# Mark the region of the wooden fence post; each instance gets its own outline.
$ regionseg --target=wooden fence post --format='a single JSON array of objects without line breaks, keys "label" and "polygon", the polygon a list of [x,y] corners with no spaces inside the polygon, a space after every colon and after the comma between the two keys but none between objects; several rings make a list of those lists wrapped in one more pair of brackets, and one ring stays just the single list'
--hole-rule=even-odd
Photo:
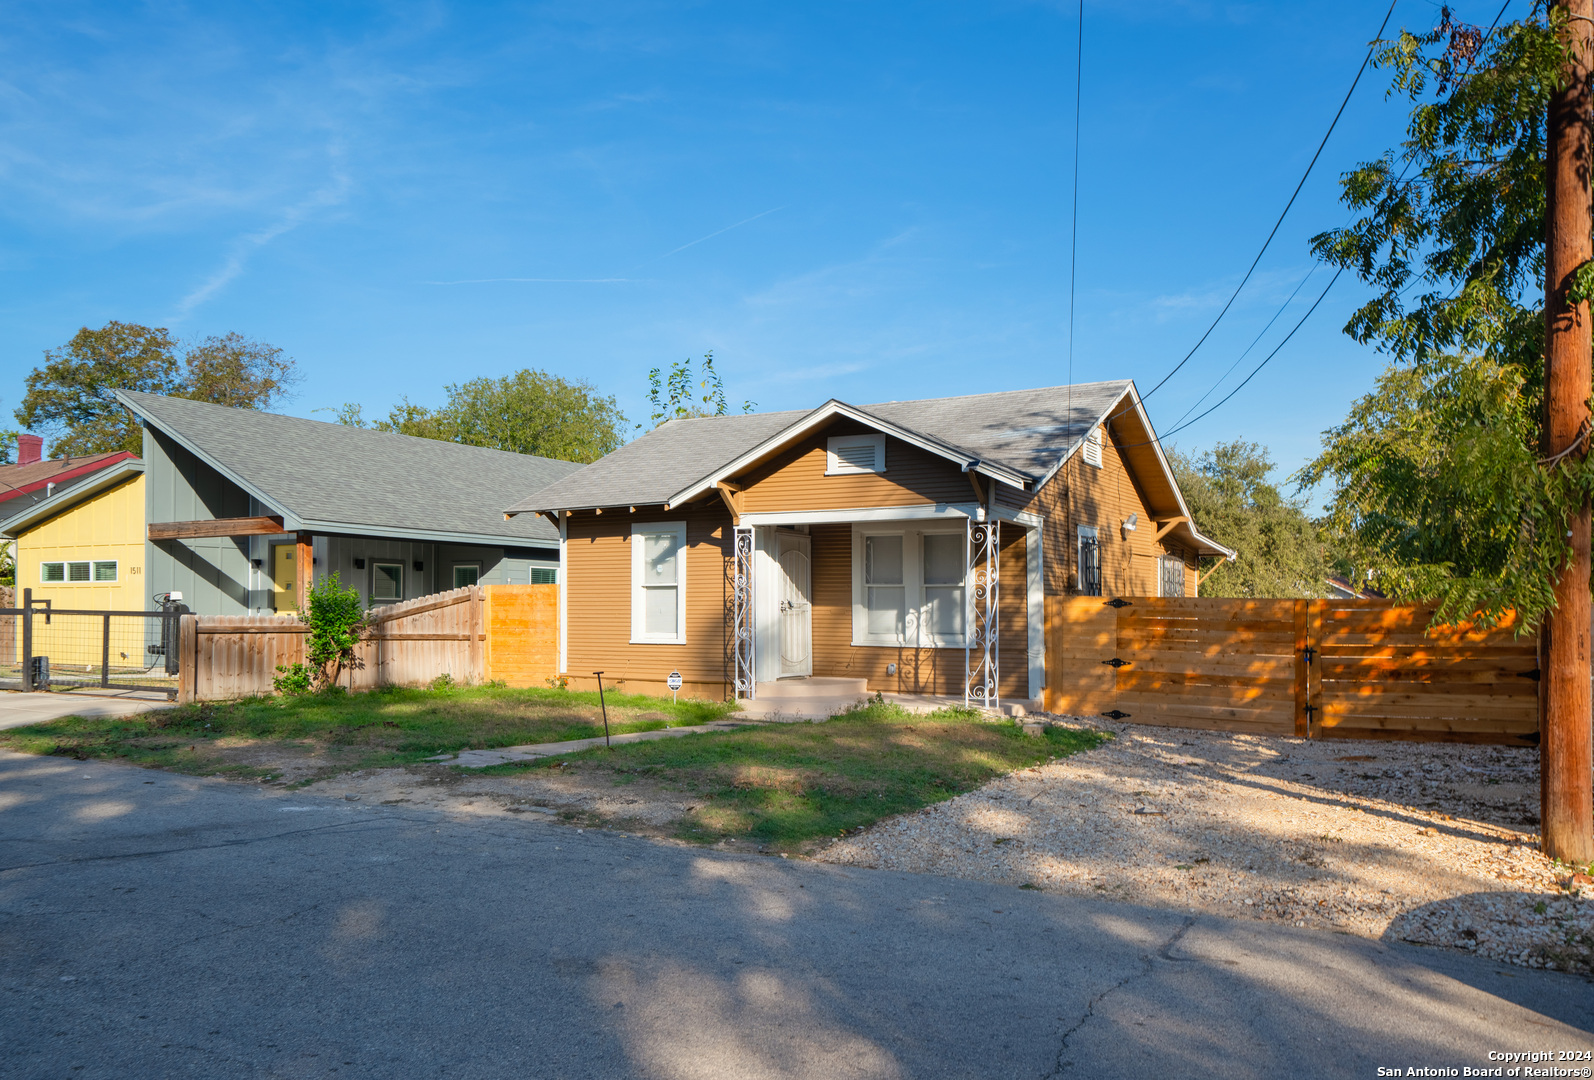
[{"label": "wooden fence post", "polygon": [[1299,737],[1307,737],[1310,732],[1308,707],[1310,703],[1307,652],[1311,644],[1309,628],[1309,601],[1297,599],[1294,603],[1295,660],[1294,665],[1294,734]]},{"label": "wooden fence post", "polygon": [[1319,736],[1323,719],[1322,692],[1323,655],[1322,650],[1323,628],[1323,618],[1326,601],[1322,599],[1307,600],[1307,655],[1306,674],[1307,684],[1305,689],[1306,703],[1306,737]]},{"label": "wooden fence post", "polygon": [[196,700],[199,659],[198,652],[197,615],[185,614],[180,616],[178,641],[179,657],[179,671],[178,704],[190,704]]}]

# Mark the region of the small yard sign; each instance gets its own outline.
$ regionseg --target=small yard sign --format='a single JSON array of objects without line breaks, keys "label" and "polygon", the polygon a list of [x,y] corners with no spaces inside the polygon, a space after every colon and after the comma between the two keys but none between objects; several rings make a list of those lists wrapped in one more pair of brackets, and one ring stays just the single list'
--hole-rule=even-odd
[{"label": "small yard sign", "polygon": [[682,678],[679,671],[675,670],[670,673],[667,680],[667,684],[672,693],[672,701],[674,701],[676,693],[681,689],[682,683]]}]

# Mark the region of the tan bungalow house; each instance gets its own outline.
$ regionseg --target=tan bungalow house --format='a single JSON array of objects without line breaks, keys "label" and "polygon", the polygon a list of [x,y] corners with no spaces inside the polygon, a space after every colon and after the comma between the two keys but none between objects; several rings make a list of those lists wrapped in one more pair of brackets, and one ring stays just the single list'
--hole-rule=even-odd
[{"label": "tan bungalow house", "polygon": [[659,692],[677,671],[686,693],[756,699],[781,692],[783,679],[844,680],[869,691],[963,697],[985,706],[1039,699],[1047,681],[1044,598],[1049,595],[1196,595],[1198,557],[1234,554],[1198,531],[1131,381],[1110,382],[862,406],[832,400],[814,410],[674,420],[522,500],[506,513],[544,515],[560,529],[560,669],[575,686],[592,686],[596,670],[636,691]]}]

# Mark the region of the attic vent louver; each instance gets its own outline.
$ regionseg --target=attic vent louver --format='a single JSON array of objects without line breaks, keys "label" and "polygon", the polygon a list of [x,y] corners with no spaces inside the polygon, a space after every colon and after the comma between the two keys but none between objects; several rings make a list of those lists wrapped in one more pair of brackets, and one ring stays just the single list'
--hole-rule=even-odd
[{"label": "attic vent louver", "polygon": [[883,435],[836,436],[827,440],[827,475],[885,472],[885,440]]},{"label": "attic vent louver", "polygon": [[1083,456],[1086,463],[1092,466],[1100,468],[1103,464],[1102,449],[1102,430],[1098,427],[1092,429],[1086,436],[1083,448]]},{"label": "attic vent louver", "polygon": [[855,445],[838,447],[836,452],[839,467],[860,470],[871,470],[875,469],[876,454],[874,445]]}]

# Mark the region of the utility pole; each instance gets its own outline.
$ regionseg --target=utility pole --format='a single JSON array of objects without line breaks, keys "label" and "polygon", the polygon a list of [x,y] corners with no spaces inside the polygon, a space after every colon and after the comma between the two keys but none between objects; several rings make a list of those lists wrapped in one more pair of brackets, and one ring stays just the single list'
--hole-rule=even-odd
[{"label": "utility pole", "polygon": [[[1588,301],[1570,305],[1568,293],[1574,273],[1594,256],[1594,210],[1590,193],[1591,147],[1591,33],[1594,29],[1594,0],[1555,0],[1549,11],[1570,16],[1564,30],[1572,49],[1561,89],[1550,99],[1547,116],[1545,418],[1542,447],[1546,457],[1565,452],[1589,435],[1589,399],[1594,386],[1594,342]],[[1571,551],[1555,587],[1555,608],[1547,618],[1541,642],[1541,838],[1545,855],[1584,865],[1594,860],[1594,702],[1591,698],[1591,512],[1586,500],[1570,524]]]}]

